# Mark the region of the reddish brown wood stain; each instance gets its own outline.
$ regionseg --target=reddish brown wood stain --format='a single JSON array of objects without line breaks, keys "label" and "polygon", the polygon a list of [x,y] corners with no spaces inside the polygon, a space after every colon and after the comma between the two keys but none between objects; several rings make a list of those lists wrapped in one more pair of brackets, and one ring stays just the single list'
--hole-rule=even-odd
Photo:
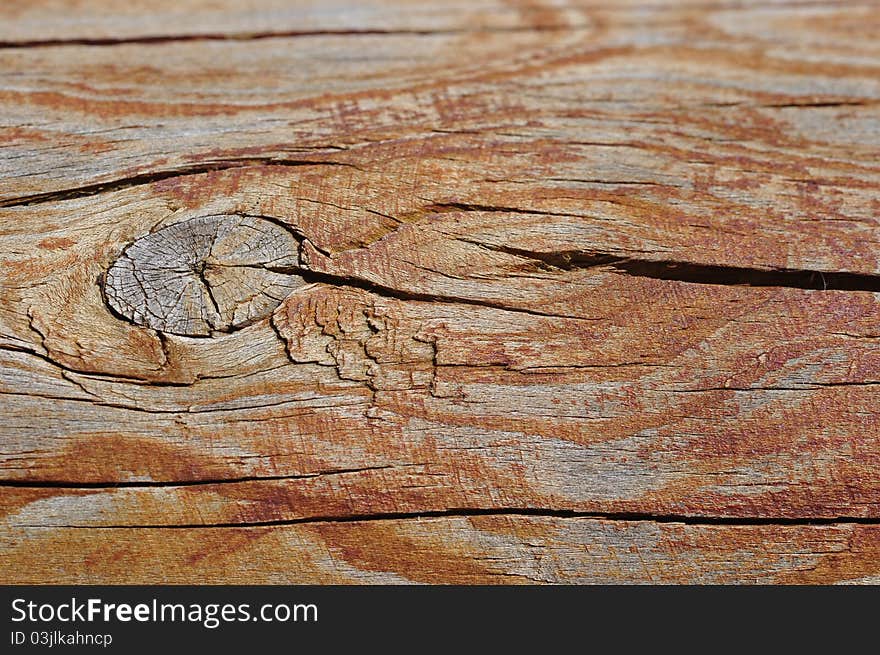
[{"label": "reddish brown wood stain", "polygon": [[63,238],[47,238],[42,240],[38,243],[38,247],[50,250],[62,250],[72,246],[76,243],[73,239]]},{"label": "reddish brown wood stain", "polygon": [[[0,540],[5,582],[177,583],[376,582],[481,583],[693,582],[774,583],[876,582],[880,573],[880,323],[878,250],[880,9],[855,2],[819,3],[557,3],[491,0],[455,10],[402,0],[372,3],[352,25],[343,0],[321,4],[257,1],[245,17],[229,1],[188,3],[124,9],[108,0],[83,8],[78,22],[42,2],[6,3],[0,10],[0,261]],[[110,311],[101,292],[105,271],[129,243],[173,222],[223,213],[265,217],[294,232],[309,285],[287,296],[271,317],[230,334],[191,339],[140,328]],[[762,286],[735,285],[736,274],[762,280]]]}]

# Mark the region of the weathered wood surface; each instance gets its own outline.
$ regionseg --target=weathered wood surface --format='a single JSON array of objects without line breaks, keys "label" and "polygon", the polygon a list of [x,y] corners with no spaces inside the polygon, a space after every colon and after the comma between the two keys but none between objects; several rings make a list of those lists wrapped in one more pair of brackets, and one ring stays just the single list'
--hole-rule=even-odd
[{"label": "weathered wood surface", "polygon": [[880,575],[880,41],[880,5],[874,2],[364,3],[266,2],[244,15],[236,3],[94,3],[63,12],[51,2],[9,2],[0,7],[0,541],[2,581],[187,582],[877,582]]}]

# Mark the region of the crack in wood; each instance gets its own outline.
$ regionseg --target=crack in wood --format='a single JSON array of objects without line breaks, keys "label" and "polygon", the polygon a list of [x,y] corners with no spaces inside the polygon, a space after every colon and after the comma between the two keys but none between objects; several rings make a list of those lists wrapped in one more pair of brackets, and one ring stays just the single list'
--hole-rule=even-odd
[{"label": "crack in wood", "polygon": [[[303,245],[312,242],[276,218],[245,215],[212,215],[172,224],[130,243],[104,276],[103,287],[106,302],[116,315],[159,332],[203,338],[229,332],[267,317],[290,293],[312,282],[360,289],[395,300],[467,304],[541,316],[580,319],[480,298],[408,291],[382,285],[355,275],[313,269],[303,253]],[[880,275],[827,271],[782,269],[770,270],[663,260],[652,261],[587,250],[542,251],[459,238],[477,246],[534,261],[547,272],[593,269],[637,277],[710,285],[796,288],[821,291],[859,291],[880,292]],[[513,211],[505,207],[451,205],[443,207],[448,211]]]},{"label": "crack in wood", "polygon": [[448,36],[480,34],[529,33],[562,32],[575,33],[592,30],[591,26],[549,25],[523,25],[521,26],[479,26],[454,29],[325,29],[272,31],[245,33],[217,33],[150,35],[126,37],[37,39],[16,41],[10,40],[0,41],[0,49],[15,49],[53,47],[86,46],[146,45],[160,45],[170,43],[216,41],[256,41],[272,39],[330,37],[397,36]]},{"label": "crack in wood", "polygon": [[[712,265],[681,261],[665,260],[651,260],[619,256],[608,253],[583,250],[549,251],[536,251],[497,244],[492,244],[460,237],[460,241],[473,244],[491,250],[537,261],[545,270],[557,270],[568,271],[602,267],[607,270],[637,277],[701,284],[731,286],[778,287],[823,291],[857,291],[880,292],[880,274],[870,274],[841,271],[828,271],[804,269],[766,269],[720,265]],[[486,211],[485,207],[473,211]],[[510,211],[506,207],[498,211]]]},{"label": "crack in wood", "polygon": [[[170,488],[238,484],[256,482],[267,482],[310,479],[328,476],[344,475],[395,468],[394,464],[323,470],[300,474],[278,475],[260,475],[219,478],[206,478],[187,480],[146,480],[124,481],[104,481],[86,482],[67,480],[0,480],[0,487],[28,489],[110,489]],[[402,466],[415,466],[418,464],[406,464]]]},{"label": "crack in wood", "polygon": [[233,169],[266,166],[299,167],[306,166],[344,166],[355,167],[351,164],[330,160],[290,159],[271,157],[251,157],[236,159],[226,159],[222,161],[201,163],[196,165],[180,167],[168,170],[147,172],[113,180],[85,185],[78,187],[9,198],[0,201],[0,208],[27,206],[96,196],[101,194],[150,184],[173,178],[191,176]]},{"label": "crack in wood", "polygon": [[777,269],[767,270],[744,267],[709,265],[672,261],[652,261],[629,259],[623,259],[610,263],[613,269],[629,275],[647,278],[704,284],[763,287],[782,287],[821,291],[857,291],[880,292],[880,275],[859,273],[795,269]]},{"label": "crack in wood", "polygon": [[165,524],[55,525],[48,526],[18,524],[22,528],[111,530],[118,529],[160,529],[167,530],[196,529],[280,527],[307,524],[352,523],[391,521],[402,521],[444,518],[474,518],[495,516],[508,517],[533,517],[578,520],[598,520],[611,522],[673,524],[700,526],[800,526],[880,525],[880,518],[856,516],[822,517],[737,517],[682,514],[661,514],[634,512],[600,512],[534,507],[500,507],[496,508],[454,508],[414,512],[388,512],[314,516],[298,518],[258,521]]}]

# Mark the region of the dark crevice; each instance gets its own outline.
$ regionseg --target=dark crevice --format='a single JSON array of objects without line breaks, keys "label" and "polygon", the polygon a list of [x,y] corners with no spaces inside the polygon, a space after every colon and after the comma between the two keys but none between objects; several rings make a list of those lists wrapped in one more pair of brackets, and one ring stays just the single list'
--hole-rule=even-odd
[{"label": "dark crevice", "polygon": [[[153,331],[159,343],[163,359],[161,366],[164,370],[171,362],[168,338],[163,332],[154,329]],[[112,309],[107,301],[103,286],[99,280],[99,285],[101,293],[107,307]]]},{"label": "dark crevice", "polygon": [[6,350],[12,352],[19,352],[34,356],[51,365],[65,372],[92,377],[99,380],[122,381],[143,386],[168,387],[184,387],[191,386],[192,382],[177,382],[161,380],[156,380],[119,373],[115,374],[109,374],[94,370],[74,368],[66,365],[46,354],[40,352],[34,348],[13,346],[0,346],[0,350]]},{"label": "dark crevice", "polygon": [[[829,108],[871,106],[877,104],[877,100],[870,98],[844,99],[810,100],[802,100],[794,99],[790,101],[755,103],[745,101],[713,102],[702,103],[695,106],[706,108],[737,108],[742,107],[752,109],[776,109],[799,108]],[[687,106],[682,106],[678,109],[687,109]]]},{"label": "dark crevice", "polygon": [[664,280],[729,286],[782,287],[811,290],[858,291],[880,292],[880,275],[873,274],[795,269],[780,269],[766,270],[742,267],[697,264],[672,261],[651,261],[623,259],[610,264],[612,269],[628,275]]},{"label": "dark crevice", "polygon": [[35,194],[0,200],[0,207],[15,207],[96,196],[100,194],[149,184],[172,178],[196,175],[232,169],[262,166],[353,166],[343,162],[328,160],[292,159],[283,159],[268,157],[233,159],[210,163],[181,167],[169,170],[144,173],[106,182],[84,185],[79,187]]},{"label": "dark crevice", "polygon": [[796,102],[769,103],[757,105],[760,108],[830,108],[839,107],[868,106],[876,104],[876,101],[866,99],[864,100],[819,101],[813,102],[810,101]]},{"label": "dark crevice", "polygon": [[530,25],[501,27],[481,27],[454,29],[329,29],[270,31],[243,33],[220,33],[149,35],[125,37],[107,37],[89,38],[83,37],[67,38],[38,39],[15,41],[0,41],[0,49],[49,47],[80,46],[151,45],[185,42],[224,41],[232,42],[292,38],[304,38],[346,36],[449,36],[475,34],[549,32],[569,32],[593,29],[588,26],[544,25],[531,26]]},{"label": "dark crevice", "polygon": [[297,267],[271,267],[264,267],[271,271],[284,274],[294,274],[300,276],[308,283],[319,283],[363,289],[382,297],[399,300],[428,302],[450,304],[463,304],[491,308],[500,310],[537,316],[578,320],[593,320],[579,316],[546,312],[508,305],[500,301],[418,292],[406,291],[389,287],[375,283],[365,279],[333,274],[326,272]]},{"label": "dark crevice", "polygon": [[545,508],[524,507],[520,508],[455,508],[418,512],[398,512],[317,516],[290,519],[242,522],[166,524],[97,525],[93,526],[84,525],[18,526],[29,527],[95,529],[180,529],[281,527],[308,524],[357,523],[363,522],[416,520],[437,518],[506,517],[574,519],[589,519],[603,521],[669,523],[699,526],[803,526],[831,526],[845,524],[880,525],[880,518],[853,516],[821,517],[812,518],[800,517],[726,517],[628,512],[587,512]]},{"label": "dark crevice", "polygon": [[[88,391],[81,383],[75,380],[66,371],[60,370],[63,378],[80,389],[88,398],[21,392],[0,391],[0,396],[13,396],[29,398],[38,398],[63,402],[88,403],[97,407],[103,407],[159,416],[180,417],[190,414],[216,414],[247,410],[274,408],[290,404],[295,405],[301,401],[295,399],[283,400],[259,404],[241,405],[234,408],[224,407],[209,409],[195,409],[191,406],[178,409],[150,409],[133,404],[126,404],[118,402],[102,401],[93,393]],[[339,407],[363,404],[355,401],[355,403],[338,403],[331,407]],[[145,384],[142,386],[191,386],[192,382],[184,384],[166,385],[152,385]],[[118,381],[137,383],[127,379]],[[312,408],[318,407],[311,404]]]},{"label": "dark crevice", "polygon": [[434,202],[425,206],[421,210],[422,213],[445,213],[458,211],[467,212],[508,213],[512,213],[568,217],[578,217],[583,218],[583,216],[562,212],[554,212],[542,210],[526,209],[520,207],[451,202]]},{"label": "dark crevice", "polygon": [[[215,313],[217,321],[223,321],[223,316],[211,285],[206,275],[206,270],[207,266],[206,262],[202,261],[193,266],[193,271],[198,278]],[[224,332],[229,332],[229,329],[224,329],[223,325],[217,325],[210,315],[204,319],[213,331]]]},{"label": "dark crevice", "polygon": [[165,488],[203,486],[257,482],[264,482],[308,479],[328,476],[341,475],[394,468],[391,464],[356,468],[333,469],[301,474],[261,476],[249,476],[218,478],[207,478],[190,480],[146,481],[89,481],[85,482],[58,480],[45,481],[11,480],[0,480],[0,487],[31,489],[60,489],[73,490],[80,489]]},{"label": "dark crevice", "polygon": [[622,261],[621,257],[599,252],[572,250],[541,252],[498,244],[489,244],[466,238],[459,238],[458,240],[465,243],[470,243],[486,249],[512,255],[537,262],[543,268],[549,270],[575,270],[612,265]]},{"label": "dark crevice", "polygon": [[872,380],[864,381],[820,382],[804,382],[802,386],[791,386],[785,387],[781,386],[737,387],[731,386],[709,387],[690,389],[674,389],[668,391],[671,393],[688,394],[716,392],[752,392],[756,391],[761,392],[773,391],[786,392],[812,392],[822,388],[845,387],[867,387],[880,386],[880,381]]},{"label": "dark crevice", "polygon": [[780,287],[825,291],[857,291],[880,292],[880,274],[837,272],[802,269],[765,269],[720,265],[701,264],[669,260],[653,261],[613,255],[600,252],[573,250],[542,252],[496,244],[489,244],[465,238],[459,238],[461,242],[471,243],[487,249],[513,255],[539,263],[543,268],[569,271],[601,267],[630,276],[691,283],[729,286]]}]

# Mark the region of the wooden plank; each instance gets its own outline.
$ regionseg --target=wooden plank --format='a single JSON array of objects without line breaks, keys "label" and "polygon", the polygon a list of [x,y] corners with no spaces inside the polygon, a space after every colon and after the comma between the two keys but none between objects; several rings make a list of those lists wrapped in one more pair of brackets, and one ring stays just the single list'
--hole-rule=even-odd
[{"label": "wooden plank", "polygon": [[[434,298],[412,299],[420,281],[414,275],[400,291],[373,292],[344,284],[313,283],[289,295],[270,318],[232,334],[197,340],[140,329],[109,312],[94,281],[104,266],[92,253],[110,248],[84,245],[84,270],[68,260],[66,276],[28,288],[20,286],[19,344],[29,338],[31,352],[8,353],[8,444],[2,470],[8,479],[112,484],[119,481],[165,482],[275,476],[293,479],[210,489],[233,500],[200,520],[223,522],[244,489],[252,489],[250,512],[260,520],[324,516],[328,503],[349,513],[436,510],[451,506],[513,506],[737,516],[876,516],[877,501],[878,308],[873,292],[730,286],[655,279],[618,272],[610,265],[570,270],[538,267],[527,257],[478,248],[482,261],[461,256],[453,239],[389,258],[398,265],[421,251],[477,272],[463,291],[458,278],[432,277]],[[149,501],[150,515],[136,514],[133,523],[177,521],[177,510]],[[277,493],[299,495],[315,484],[323,491],[303,493],[318,500],[310,509],[300,500],[278,504]],[[175,505],[172,489],[121,492],[125,498],[159,495]],[[81,294],[67,304],[47,302],[62,292]],[[339,470],[349,472],[339,478],[295,479]],[[394,270],[383,258],[374,259],[379,271]]]},{"label": "wooden plank", "polygon": [[420,582],[466,584],[603,583],[877,583],[878,527],[847,524],[828,526],[697,526],[678,523],[511,516],[479,516],[338,523],[318,523],[271,528],[151,529],[26,529],[14,534],[0,533],[11,582],[43,581],[37,572],[48,567],[57,582],[100,584],[125,579],[133,582],[214,583],[387,583]]},{"label": "wooden plank", "polygon": [[[218,167],[246,167],[269,162],[333,161],[380,168],[394,197],[469,201],[473,204],[513,207],[653,225],[674,233],[643,245],[668,248],[668,240],[679,241],[681,250],[696,245],[727,265],[738,255],[762,266],[878,273],[875,240],[877,179],[876,103],[880,93],[875,58],[876,6],[835,5],[810,9],[718,11],[648,14],[648,25],[613,16],[587,36],[582,31],[493,33],[476,38],[457,34],[346,35],[235,42],[187,42],[8,49],[2,52],[3,69],[24,72],[7,78],[2,98],[6,105],[0,198],[11,205],[69,194],[92,194],[105,185],[138,185],[160,177]],[[768,26],[750,38],[742,24],[760,20]],[[346,55],[351,47],[377,54],[354,62]],[[779,248],[778,229],[787,230],[791,251]],[[469,133],[471,139],[442,139],[448,131]],[[849,30],[845,44],[836,36],[843,24]],[[237,97],[235,88],[248,88],[247,99]]]},{"label": "wooden plank", "polygon": [[4,555],[3,581],[112,582],[817,582],[876,581],[880,486],[880,267],[878,257],[880,93],[876,3],[575,3],[553,9],[532,2],[455,5],[275,3],[266,0],[242,23],[237,5],[195,2],[155,7],[96,2],[78,16],[40,3],[7,3],[0,13],[0,160],[0,550]]}]

